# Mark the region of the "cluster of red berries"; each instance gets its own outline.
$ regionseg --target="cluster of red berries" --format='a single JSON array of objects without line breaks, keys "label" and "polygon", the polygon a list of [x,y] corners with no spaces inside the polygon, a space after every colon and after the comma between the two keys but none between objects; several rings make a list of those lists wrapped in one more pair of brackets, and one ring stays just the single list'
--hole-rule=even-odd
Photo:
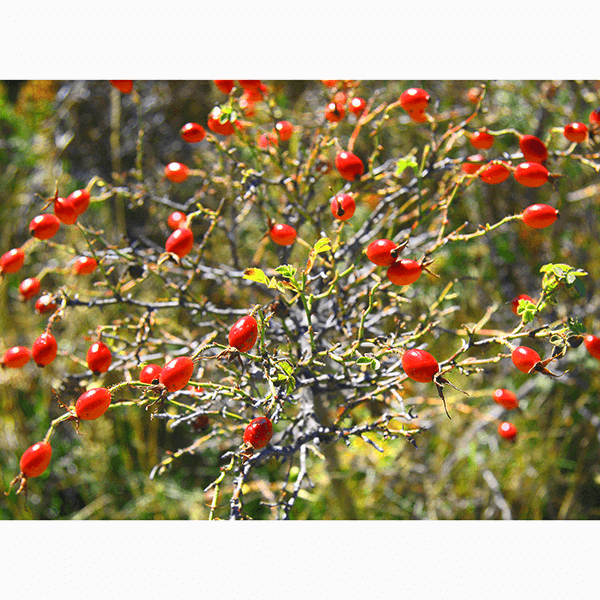
[{"label": "cluster of red berries", "polygon": [[[141,383],[150,384],[167,393],[179,391],[185,388],[192,378],[195,366],[194,360],[188,356],[180,356],[170,360],[163,367],[154,363],[145,365],[138,376]],[[81,394],[76,401],[74,408],[69,408],[69,418],[86,421],[95,420],[105,414],[112,402],[112,392],[104,387],[94,387]],[[51,460],[52,450],[48,439],[33,445],[24,452],[20,460],[20,474],[13,480],[12,485],[20,483],[19,491],[26,488],[27,479],[37,477],[45,472]],[[6,352],[3,359],[3,365],[7,367],[20,367],[25,365],[32,354],[43,364],[48,364],[56,355],[56,343],[53,337],[44,334],[43,344],[41,335],[30,353],[28,348],[16,347]],[[246,315],[235,322],[229,331],[228,340],[231,348],[243,353],[252,350],[258,338],[258,324],[254,316]],[[258,417],[251,421],[246,428],[243,438],[244,444],[251,449],[261,449],[269,443],[273,433],[272,421],[266,417]],[[89,349],[87,355],[88,366],[96,375],[107,371],[112,361],[112,353],[102,342],[95,342]]]},{"label": "cluster of red berries", "polygon": [[375,265],[388,267],[386,276],[390,281],[396,285],[409,285],[417,281],[425,269],[423,261],[419,262],[413,259],[404,258],[404,259],[399,258],[399,252],[406,244],[398,244],[391,240],[383,238],[373,241],[367,247],[365,252],[368,259]]}]

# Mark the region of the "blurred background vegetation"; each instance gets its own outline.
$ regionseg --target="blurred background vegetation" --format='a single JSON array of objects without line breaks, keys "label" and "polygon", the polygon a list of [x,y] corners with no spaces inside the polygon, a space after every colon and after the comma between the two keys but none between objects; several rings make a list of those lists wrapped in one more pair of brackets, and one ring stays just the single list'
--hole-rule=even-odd
[{"label": "blurred background vegetation", "polygon": [[[569,352],[559,366],[570,371],[560,379],[522,375],[506,360],[471,377],[452,380],[470,393],[447,392],[452,419],[445,418],[438,398],[423,396],[415,407],[426,430],[417,437],[417,449],[403,439],[377,440],[383,452],[355,437],[349,445],[338,444],[334,465],[310,453],[307,459],[312,487],[301,491],[292,513],[294,519],[594,519],[600,516],[600,368],[582,346]],[[180,125],[193,120],[205,125],[209,110],[224,98],[209,81],[136,82],[142,106],[120,103],[119,143],[115,146],[113,91],[107,81],[28,81],[4,82],[0,90],[0,182],[2,230],[0,253],[25,242],[34,206],[53,194],[56,181],[68,191],[85,186],[94,175],[111,181],[136,166],[137,110],[144,111],[144,170],[157,173],[173,159],[194,167],[194,151],[179,136]],[[22,497],[11,493],[0,504],[2,519],[206,519],[210,499],[202,490],[214,480],[225,446],[209,446],[194,455],[185,454],[165,473],[150,480],[151,469],[169,453],[190,445],[202,434],[189,427],[169,428],[166,422],[135,408],[112,412],[78,437],[73,427],[64,427],[53,439],[53,460],[46,474],[30,482],[27,508]],[[548,168],[565,176],[555,191],[545,192],[562,215],[550,232],[507,227],[475,244],[454,245],[440,255],[431,268],[459,281],[460,302],[453,323],[476,323],[494,302],[498,305],[488,327],[510,327],[518,322],[507,303],[519,293],[539,294],[541,277],[532,277],[544,263],[561,262],[587,270],[585,300],[562,299],[553,317],[578,316],[592,334],[600,332],[597,280],[600,274],[598,173],[575,160],[555,161]],[[361,81],[356,92],[366,98],[398,97],[405,88],[418,84],[432,95],[434,111],[457,123],[472,110],[466,93],[483,82],[487,87],[485,108],[471,127],[512,128],[550,140],[549,145],[563,149],[569,145],[553,129],[572,121],[587,121],[590,111],[600,106],[599,82],[577,81]],[[0,371],[0,460],[4,491],[18,472],[21,451],[46,433],[50,420],[62,412],[47,390],[57,372],[30,368]],[[539,191],[521,187],[512,178],[500,186],[471,185],[464,198],[453,205],[455,222],[492,223],[535,202]],[[307,127],[326,102],[328,92],[320,81],[268,82],[280,113],[289,120]],[[7,278],[0,289],[2,350],[17,344],[29,345],[33,322],[38,329],[45,319],[17,300],[20,275]],[[275,497],[280,465],[266,462],[244,490],[246,512],[259,520],[275,516],[264,498]],[[423,130],[403,128],[394,120],[378,140],[390,157],[404,156],[423,145]],[[124,217],[125,233],[165,239],[152,214],[140,209]],[[87,312],[60,324],[62,338],[75,341],[93,332],[97,315]],[[514,417],[492,402],[492,392],[499,387],[511,388],[521,400],[521,410]],[[90,209],[97,227],[120,218],[114,207],[104,203]],[[514,421],[520,432],[514,444],[498,438],[497,425],[500,418]],[[194,184],[188,182],[167,194],[174,204],[194,197]],[[406,296],[424,307],[434,302],[438,291],[419,290]],[[495,155],[514,153],[515,141],[508,135],[497,138]],[[431,353],[449,354],[446,337],[432,340]],[[228,302],[228,290],[206,287],[214,302]],[[464,140],[456,145],[456,159],[477,152]],[[355,152],[366,157],[371,150],[360,137]],[[255,251],[249,250],[239,263],[249,264]],[[350,494],[340,497],[339,479]],[[167,215],[171,206],[166,202],[161,215]]]}]

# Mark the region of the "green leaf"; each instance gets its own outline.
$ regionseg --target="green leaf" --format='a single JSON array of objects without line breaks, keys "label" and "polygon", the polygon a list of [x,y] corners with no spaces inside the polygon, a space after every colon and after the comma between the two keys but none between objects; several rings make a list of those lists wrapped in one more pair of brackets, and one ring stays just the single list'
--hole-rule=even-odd
[{"label": "green leaf", "polygon": [[246,279],[267,285],[269,285],[269,280],[265,273],[261,269],[257,268],[248,268],[245,269],[243,278]]},{"label": "green leaf", "polygon": [[578,278],[576,278],[574,286],[576,290],[581,298],[584,298],[586,294],[586,289],[584,283]]},{"label": "green leaf", "polygon": [[315,243],[314,247],[314,251],[317,253],[321,253],[327,251],[331,249],[330,238],[324,237],[322,238],[321,238]]},{"label": "green leaf", "polygon": [[404,170],[408,167],[415,169],[418,167],[418,163],[414,161],[411,157],[406,157],[408,158],[403,158],[398,161],[395,173],[396,176],[400,176]]},{"label": "green leaf", "polygon": [[297,269],[291,265],[281,265],[275,269],[276,272],[286,279],[295,280],[295,276],[297,271]]}]

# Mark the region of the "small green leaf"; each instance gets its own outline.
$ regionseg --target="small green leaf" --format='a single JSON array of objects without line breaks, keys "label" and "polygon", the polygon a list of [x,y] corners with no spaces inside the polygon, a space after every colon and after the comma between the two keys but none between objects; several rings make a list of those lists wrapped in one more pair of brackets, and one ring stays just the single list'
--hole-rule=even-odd
[{"label": "small green leaf", "polygon": [[576,278],[574,286],[576,290],[581,298],[584,298],[586,294],[586,289],[584,283],[578,278]]},{"label": "small green leaf", "polygon": [[276,272],[286,279],[295,280],[295,276],[297,271],[297,269],[291,265],[281,265],[275,269]]},{"label": "small green leaf", "polygon": [[265,273],[261,269],[257,268],[248,268],[245,269],[243,278],[246,279],[267,285],[269,285],[269,280]]},{"label": "small green leaf", "polygon": [[415,169],[418,167],[418,163],[408,156],[407,158],[403,158],[398,161],[395,173],[396,176],[400,176],[404,170],[408,167]]},{"label": "small green leaf", "polygon": [[322,238],[321,238],[315,243],[314,247],[314,251],[317,253],[321,253],[330,250],[331,248],[330,242],[331,242],[330,238],[324,237]]}]

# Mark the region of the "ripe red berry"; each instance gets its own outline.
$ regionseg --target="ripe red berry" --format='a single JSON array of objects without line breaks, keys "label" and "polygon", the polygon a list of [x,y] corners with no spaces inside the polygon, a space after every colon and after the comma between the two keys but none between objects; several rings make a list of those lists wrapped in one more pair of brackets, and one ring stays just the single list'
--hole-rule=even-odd
[{"label": "ripe red berry", "polygon": [[273,428],[271,420],[266,417],[258,417],[251,421],[246,428],[243,437],[244,442],[250,444],[255,449],[260,449],[266,447],[273,435]]},{"label": "ripe red berry", "polygon": [[424,110],[417,110],[413,111],[409,111],[409,114],[408,112],[410,118],[413,122],[422,123],[427,121],[427,116]]},{"label": "ripe red berry", "polygon": [[521,300],[526,300],[535,303],[531,297],[529,295],[525,294],[520,294],[511,301],[511,308],[512,312],[516,315],[518,315],[517,309]]},{"label": "ripe red berry", "polygon": [[31,235],[37,239],[42,240],[46,240],[52,238],[57,233],[60,226],[60,221],[56,215],[51,213],[46,213],[35,217],[30,223],[29,228]]},{"label": "ripe red berry", "polygon": [[154,382],[159,380],[162,371],[162,367],[156,364],[147,364],[142,370],[139,377],[139,382],[150,384]]},{"label": "ripe red berry", "polygon": [[172,232],[166,242],[165,247],[166,251],[176,254],[180,258],[182,258],[188,254],[189,254],[193,247],[194,239],[192,231],[185,227],[181,227]]},{"label": "ripe red berry", "polygon": [[89,369],[96,375],[107,372],[112,362],[112,354],[110,350],[103,342],[99,341],[92,344],[87,352],[86,358]]},{"label": "ripe red berry", "polygon": [[19,286],[20,297],[22,301],[28,300],[39,293],[41,284],[38,278],[34,277],[23,280]]},{"label": "ripe red berry", "polygon": [[167,179],[174,183],[181,183],[185,181],[189,175],[189,168],[185,165],[181,163],[177,162],[170,162],[165,168],[164,172]]},{"label": "ripe red berry", "polygon": [[464,173],[471,174],[475,174],[482,166],[485,159],[482,154],[475,154],[467,157],[466,162],[462,163],[461,169]]},{"label": "ripe red berry", "polygon": [[82,256],[75,261],[73,265],[72,270],[75,275],[85,275],[90,274],[95,271],[98,265],[97,261],[92,257],[86,256]]},{"label": "ripe red berry", "polygon": [[408,377],[413,380],[419,382],[429,382],[433,380],[434,376],[439,370],[439,365],[437,361],[431,354],[424,350],[418,349],[412,349],[405,352],[402,358],[402,366]]},{"label": "ripe red berry", "polygon": [[550,226],[556,221],[560,212],[553,207],[545,204],[534,204],[525,209],[522,214],[523,222],[531,228],[540,229]]},{"label": "ripe red berry", "polygon": [[397,257],[394,252],[398,245],[390,239],[379,239],[370,243],[366,250],[367,258],[376,265],[381,266],[391,266],[397,261]]},{"label": "ripe red berry", "polygon": [[410,88],[401,94],[400,101],[401,106],[409,113],[416,112],[418,113],[425,110],[429,104],[430,98],[429,94],[421,88]]},{"label": "ripe red berry", "polygon": [[238,80],[239,84],[244,90],[255,91],[260,91],[262,86],[261,80]]},{"label": "ripe red berry", "polygon": [[187,216],[183,213],[179,211],[174,211],[176,212],[171,213],[168,219],[167,223],[169,227],[173,230],[186,226]]},{"label": "ripe red berry", "polygon": [[389,280],[396,285],[408,285],[418,280],[422,273],[423,268],[417,261],[410,259],[401,259],[391,265],[388,269],[386,275]]},{"label": "ripe red berry", "polygon": [[85,189],[79,189],[71,193],[66,199],[73,205],[78,216],[85,212],[89,206],[90,200],[90,196],[89,192]]},{"label": "ripe red berry", "polygon": [[187,385],[194,371],[194,363],[190,357],[178,357],[168,362],[163,368],[160,374],[159,379],[160,383],[170,392],[181,390]]},{"label": "ripe red berry", "polygon": [[494,136],[485,130],[480,130],[472,134],[469,138],[470,142],[475,148],[480,149],[487,149],[491,148],[494,142]]},{"label": "ripe red berry", "polygon": [[52,450],[50,444],[42,441],[31,446],[22,454],[20,461],[20,469],[22,474],[27,478],[32,478],[37,477],[44,473],[49,465],[52,454]]},{"label": "ripe red berry", "polygon": [[344,118],[345,114],[345,110],[342,104],[334,102],[330,102],[327,106],[325,110],[325,117],[328,121],[333,122],[339,122]]},{"label": "ripe red berry", "polygon": [[64,224],[70,225],[75,223],[78,217],[78,213],[74,201],[69,198],[70,197],[64,198],[57,197],[54,201],[53,208],[55,216]]},{"label": "ripe red berry", "polygon": [[36,301],[35,306],[35,310],[37,314],[41,314],[52,311],[56,310],[58,306],[56,302],[54,302],[52,296],[49,294],[44,294]]},{"label": "ripe red berry", "polygon": [[528,187],[539,187],[545,184],[549,178],[549,172],[543,165],[537,162],[524,162],[517,166],[514,172],[515,179],[520,183]]},{"label": "ripe red berry", "polygon": [[42,367],[46,366],[52,362],[57,356],[57,342],[53,335],[49,333],[42,333],[33,343],[31,351],[32,357],[37,366]]},{"label": "ripe red berry", "polygon": [[589,118],[589,122],[593,124],[600,124],[600,108],[597,108],[591,112]]},{"label": "ripe red berry", "polygon": [[495,163],[491,162],[479,175],[480,179],[486,183],[491,184],[499,184],[506,180],[510,175],[510,170],[505,163]]},{"label": "ripe red berry", "polygon": [[514,439],[517,434],[517,429],[512,423],[504,422],[499,425],[498,430],[499,435],[504,438],[510,440]]},{"label": "ripe red berry", "polygon": [[214,80],[214,82],[216,86],[222,93],[226,94],[230,94],[234,86],[234,80]]},{"label": "ripe red berry", "polygon": [[133,80],[109,80],[112,86],[120,91],[125,94],[130,94],[133,89]]},{"label": "ripe red berry", "polygon": [[293,133],[294,129],[293,125],[287,121],[278,121],[275,126],[275,130],[278,135],[280,140],[285,141],[289,140]]},{"label": "ripe red berry", "polygon": [[264,149],[270,146],[278,146],[279,139],[276,132],[274,130],[273,132],[263,133],[258,137],[257,144],[260,148]]},{"label": "ripe red berry", "polygon": [[[216,105],[210,113],[207,123],[210,130],[216,133],[227,136],[234,134],[234,125],[225,115],[220,107]],[[222,118],[224,122],[220,122]]]},{"label": "ripe red berry", "polygon": [[530,373],[536,364],[541,361],[541,357],[537,352],[530,348],[522,346],[519,346],[512,351],[512,362],[519,370],[525,373]]},{"label": "ripe red berry", "polygon": [[258,325],[256,319],[250,314],[239,319],[230,329],[228,336],[229,345],[237,349],[241,352],[248,352],[256,343],[258,336]]},{"label": "ripe red berry", "polygon": [[356,208],[356,204],[354,198],[349,194],[338,194],[331,201],[331,212],[336,219],[343,221],[350,219],[354,215]]},{"label": "ripe red berry", "polygon": [[[244,115],[249,118],[255,117],[256,112],[256,100],[252,98],[253,94],[249,94],[248,92],[244,92],[240,98],[238,102],[239,106],[243,111]],[[258,99],[261,100],[262,96]]]},{"label": "ripe red berry", "polygon": [[15,273],[19,271],[22,267],[25,259],[25,252],[20,248],[15,248],[3,254],[0,258],[0,274]]},{"label": "ripe red berry", "polygon": [[574,122],[566,125],[563,132],[565,137],[570,141],[576,143],[583,142],[587,138],[588,134],[588,127],[584,123],[578,122]]},{"label": "ripe red berry", "polygon": [[287,224],[274,224],[269,231],[269,235],[274,243],[284,246],[291,246],[294,242],[297,236],[297,232],[295,228]]},{"label": "ripe red berry", "polygon": [[2,366],[6,368],[20,368],[29,362],[31,355],[29,348],[22,346],[15,346],[5,351],[2,360]]},{"label": "ripe red berry", "polygon": [[200,124],[193,122],[189,122],[184,125],[181,129],[180,134],[183,140],[189,143],[195,143],[199,142],[203,140],[206,134],[205,130]]},{"label": "ripe red berry", "polygon": [[321,81],[325,86],[329,88],[333,88],[337,86],[339,82],[339,80],[321,80]]},{"label": "ripe red berry", "polygon": [[354,154],[343,150],[342,152],[338,153],[335,160],[335,165],[342,177],[349,181],[354,181],[360,178],[364,172],[364,166],[362,160]]},{"label": "ripe red berry", "polygon": [[525,161],[540,163],[544,161],[548,158],[548,152],[545,143],[537,137],[532,135],[524,135],[519,138],[519,145],[524,157]]},{"label": "ripe red berry", "polygon": [[93,388],[80,395],[76,402],[75,411],[78,418],[82,420],[95,420],[104,414],[110,405],[112,398],[111,393],[105,388]]},{"label": "ripe red berry", "polygon": [[515,394],[509,390],[503,389],[496,389],[493,394],[493,400],[498,404],[504,407],[505,409],[510,410],[517,409],[519,402]]},{"label": "ripe red berry", "polygon": [[600,360],[600,338],[591,334],[587,334],[584,339],[584,344],[586,348],[590,355],[599,360]]},{"label": "ripe red berry", "polygon": [[358,118],[360,118],[364,112],[367,103],[363,98],[357,97],[353,97],[349,104],[349,110]]}]

